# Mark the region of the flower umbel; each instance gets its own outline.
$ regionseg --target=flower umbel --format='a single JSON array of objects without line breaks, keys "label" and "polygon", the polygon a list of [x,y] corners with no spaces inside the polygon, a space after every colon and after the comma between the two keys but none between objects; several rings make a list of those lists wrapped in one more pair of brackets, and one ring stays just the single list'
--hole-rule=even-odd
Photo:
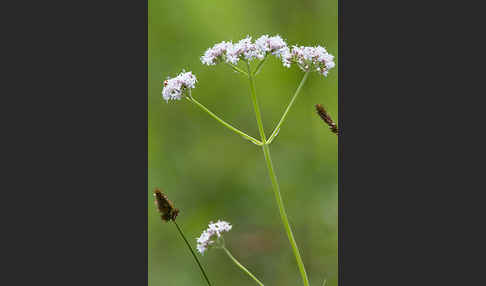
[{"label": "flower umbel", "polygon": [[246,60],[250,61],[256,58],[263,59],[264,55],[260,49],[258,49],[256,45],[251,41],[251,37],[247,35],[247,37],[241,40],[237,43],[229,47],[227,51],[227,61],[233,64],[237,64],[240,59],[243,58]]},{"label": "flower umbel", "polygon": [[299,67],[304,71],[309,71],[310,69],[314,69],[325,76],[327,76],[329,70],[333,68],[335,64],[333,60],[334,56],[328,53],[324,47],[318,46],[315,47],[293,46],[292,50],[289,56],[292,61],[296,62]]},{"label": "flower umbel", "polygon": [[210,66],[223,61],[225,59],[227,50],[232,46],[232,43],[223,41],[223,42],[217,44],[207,50],[206,50],[205,54],[201,57],[201,62],[206,65]]},{"label": "flower umbel", "polygon": [[168,102],[170,100],[176,100],[174,99],[180,100],[185,93],[188,88],[194,88],[197,81],[196,77],[190,72],[186,72],[184,71],[174,78],[170,78],[164,81],[164,86],[162,91],[162,95],[164,99]]},{"label": "flower umbel", "polygon": [[265,58],[266,55],[271,54],[283,59],[282,55],[286,55],[290,53],[286,43],[279,35],[273,36],[263,35],[253,43],[252,38],[248,36],[234,44],[231,42],[223,42],[216,44],[211,48],[209,48],[201,58],[201,62],[206,65],[210,66],[224,61],[236,65],[242,59],[250,61],[257,59],[261,60]]},{"label": "flower umbel", "polygon": [[281,60],[283,65],[288,68],[292,63],[296,63],[303,71],[315,70],[326,77],[329,70],[335,67],[334,56],[328,53],[324,47],[320,46],[311,47],[301,46],[293,46],[291,50],[285,41],[278,35],[274,36],[262,35],[253,44],[251,36],[248,36],[237,43],[227,42],[224,41],[215,45],[207,50],[201,58],[202,63],[209,66],[224,62],[235,65],[241,60],[251,61],[255,59],[262,60],[270,54],[275,56]]},{"label": "flower umbel", "polygon": [[199,238],[197,238],[197,250],[202,254],[212,245],[216,242],[218,242],[222,235],[222,232],[229,232],[232,227],[228,222],[219,220],[216,223],[210,222],[207,229],[203,231],[203,232]]},{"label": "flower umbel", "polygon": [[270,53],[281,59],[284,66],[286,67],[290,67],[290,51],[288,47],[286,42],[278,35],[271,37],[264,35],[256,40],[256,45],[262,52],[266,53]]}]

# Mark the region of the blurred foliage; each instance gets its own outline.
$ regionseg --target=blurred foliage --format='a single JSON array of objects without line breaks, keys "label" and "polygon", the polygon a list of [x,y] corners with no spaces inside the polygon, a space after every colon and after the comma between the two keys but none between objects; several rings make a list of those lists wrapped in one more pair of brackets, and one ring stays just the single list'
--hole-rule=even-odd
[{"label": "blurred foliage", "polygon": [[[175,76],[183,69],[193,72],[199,80],[193,94],[198,100],[227,121],[254,137],[259,137],[250,97],[248,81],[225,65],[210,67],[202,65],[199,59],[206,49],[218,42],[225,40],[237,41],[248,34],[256,38],[263,34],[279,34],[291,45],[321,45],[338,58],[337,0],[307,0],[301,1],[277,0],[263,1],[249,0],[243,1],[149,0],[148,46],[149,134],[148,220],[149,228],[148,255],[149,286],[205,285],[200,272],[173,224],[162,223],[154,205],[152,192],[155,187],[160,187],[181,211],[178,221],[195,249],[195,240],[211,220],[223,219],[233,223],[233,230],[225,236],[227,246],[240,261],[246,266],[266,285],[302,285],[297,266],[281,222],[261,149],[231,132],[186,100],[166,103],[161,96],[161,82],[168,76]],[[312,72],[279,134],[270,147],[286,208],[312,285],[322,285],[323,279],[327,279],[327,285],[337,286],[337,221],[338,194],[337,187],[337,138],[315,113],[314,105],[321,102],[337,122],[337,88],[338,70],[336,66],[326,78]],[[286,69],[272,56],[256,79],[257,91],[262,111],[266,134],[270,134],[285,109],[303,74],[296,66]],[[200,258],[214,286],[229,285],[257,285],[239,270],[222,251],[212,250]]]}]

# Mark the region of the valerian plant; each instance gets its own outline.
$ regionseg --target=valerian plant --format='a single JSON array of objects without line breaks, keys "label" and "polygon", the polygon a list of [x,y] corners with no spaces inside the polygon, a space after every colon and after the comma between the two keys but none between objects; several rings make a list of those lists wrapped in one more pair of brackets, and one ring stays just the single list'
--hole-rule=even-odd
[{"label": "valerian plant", "polygon": [[[184,71],[175,77],[165,80],[163,84],[162,96],[166,101],[186,99],[215,119],[225,127],[260,147],[263,153],[281,219],[296,260],[304,286],[309,286],[309,282],[305,268],[287,216],[278,181],[272,161],[269,147],[278,134],[290,110],[312,71],[326,77],[331,69],[335,67],[334,58],[323,46],[312,47],[295,45],[290,48],[284,40],[278,35],[274,36],[263,35],[254,41],[249,36],[235,43],[223,41],[206,50],[200,59],[204,65],[213,66],[217,64],[225,64],[248,79],[251,99],[260,136],[259,140],[253,137],[231,125],[215,114],[197,100],[192,93],[198,80],[192,73]],[[302,70],[304,74],[280,120],[269,137],[265,133],[255,85],[255,78],[259,73],[270,55],[279,59],[284,67],[290,68],[293,63]],[[237,265],[260,285],[264,285],[235,259],[227,249],[221,236],[221,232],[230,230],[232,226],[225,222],[220,221],[216,223],[210,223],[209,227],[198,239],[197,248],[201,254],[211,246],[216,246],[224,250],[233,261]],[[256,67],[252,70],[250,63],[257,61]],[[330,118],[327,123],[331,124]]]}]

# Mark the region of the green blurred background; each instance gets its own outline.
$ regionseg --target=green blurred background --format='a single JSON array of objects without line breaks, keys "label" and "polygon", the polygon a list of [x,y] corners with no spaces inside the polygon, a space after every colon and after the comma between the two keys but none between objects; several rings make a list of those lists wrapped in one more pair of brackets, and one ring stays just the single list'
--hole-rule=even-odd
[{"label": "green blurred background", "polygon": [[[279,1],[256,1],[149,0],[148,47],[149,89],[148,142],[149,157],[148,190],[148,274],[150,286],[173,285],[205,285],[200,272],[173,224],[162,223],[153,203],[152,190],[159,186],[182,212],[177,219],[194,248],[198,237],[210,220],[225,219],[234,225],[232,231],[225,236],[227,248],[266,285],[303,285],[288,241],[281,223],[261,149],[230,131],[186,100],[166,103],[161,96],[161,80],[177,75],[182,69],[193,72],[199,80],[192,95],[222,118],[254,137],[259,137],[250,97],[248,81],[224,64],[211,67],[202,65],[199,59],[206,49],[223,40],[238,41],[248,34],[256,38],[263,34],[280,35],[291,45],[322,45],[338,59],[338,9],[336,0]],[[321,103],[327,108],[333,119],[337,120],[337,96],[338,70],[336,66],[326,79],[316,73],[311,74],[281,130],[270,149],[286,207],[312,285],[322,285],[323,279],[327,279],[327,285],[337,285],[338,269],[338,241],[337,140],[315,113],[314,104]],[[285,109],[303,74],[296,66],[286,69],[272,56],[255,80],[266,134],[270,134]],[[229,285],[257,285],[238,269],[221,250],[213,249],[200,258],[214,286]]]}]

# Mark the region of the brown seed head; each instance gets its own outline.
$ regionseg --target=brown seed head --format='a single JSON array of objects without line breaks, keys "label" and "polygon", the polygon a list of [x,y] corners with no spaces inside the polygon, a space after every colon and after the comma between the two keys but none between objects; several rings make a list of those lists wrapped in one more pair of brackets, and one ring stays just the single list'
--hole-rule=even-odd
[{"label": "brown seed head", "polygon": [[175,208],[173,204],[164,193],[162,193],[157,187],[154,192],[155,202],[156,205],[158,210],[161,214],[161,218],[162,220],[167,222],[171,220],[175,221],[176,218],[179,212],[179,210]]},{"label": "brown seed head", "polygon": [[321,104],[317,104],[315,105],[317,113],[325,123],[329,126],[331,131],[337,135],[339,135],[339,130],[337,126],[333,121],[329,115]]}]

